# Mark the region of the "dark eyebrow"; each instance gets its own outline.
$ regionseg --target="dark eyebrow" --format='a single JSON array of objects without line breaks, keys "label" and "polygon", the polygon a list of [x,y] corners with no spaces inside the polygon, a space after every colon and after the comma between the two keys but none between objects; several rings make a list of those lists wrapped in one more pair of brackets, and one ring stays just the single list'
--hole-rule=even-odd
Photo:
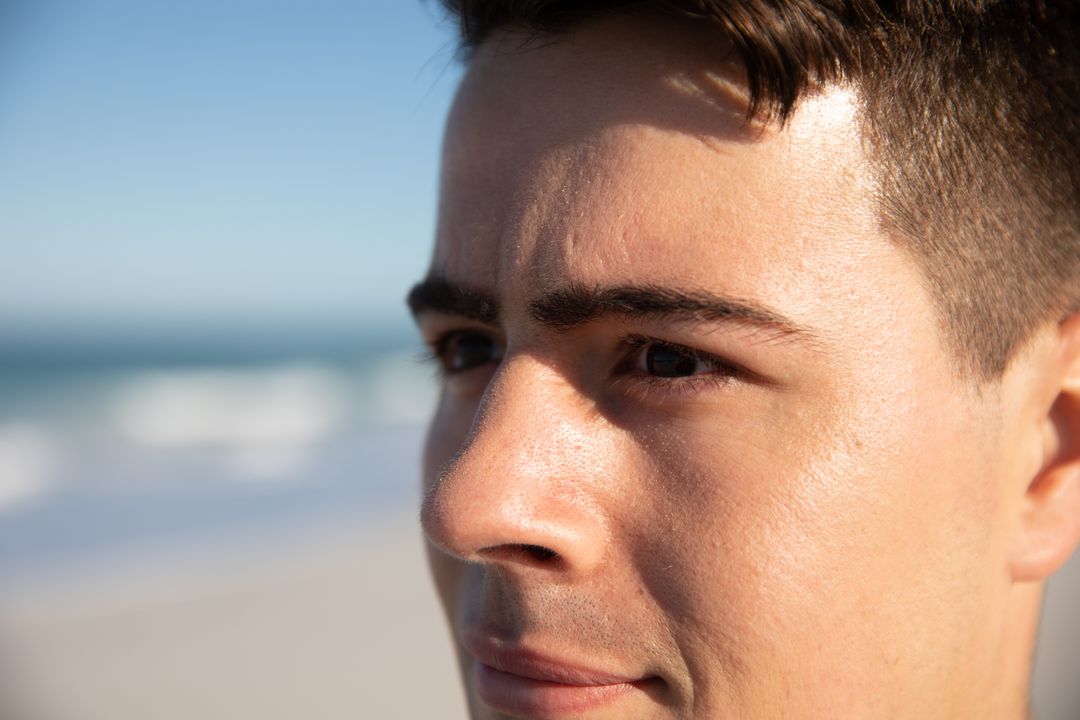
[{"label": "dark eyebrow", "polygon": [[[756,326],[774,333],[777,337],[797,339],[817,344],[814,332],[785,317],[755,302],[728,297],[698,290],[683,290],[651,285],[634,286],[590,287],[580,284],[572,284],[564,288],[547,293],[529,304],[530,315],[537,322],[556,330],[568,330],[612,316],[629,319],[647,317],[686,316],[697,322],[735,322]],[[499,321],[499,305],[494,296],[489,293],[453,283],[442,276],[432,276],[413,287],[406,299],[414,317],[428,311],[468,318],[494,326]]]},{"label": "dark eyebrow", "polygon": [[498,301],[491,294],[452,283],[441,276],[431,276],[412,288],[407,297],[407,303],[413,315],[417,317],[426,312],[434,312],[471,319],[486,324],[493,325],[497,323],[499,315]]},{"label": "dark eyebrow", "polygon": [[761,327],[773,331],[783,338],[791,336],[801,339],[813,340],[813,332],[772,310],[753,302],[717,295],[702,291],[689,291],[657,286],[621,286],[592,288],[582,285],[575,284],[548,293],[529,304],[530,313],[536,321],[555,329],[566,330],[610,316],[630,318],[683,315],[700,322],[733,321]]}]

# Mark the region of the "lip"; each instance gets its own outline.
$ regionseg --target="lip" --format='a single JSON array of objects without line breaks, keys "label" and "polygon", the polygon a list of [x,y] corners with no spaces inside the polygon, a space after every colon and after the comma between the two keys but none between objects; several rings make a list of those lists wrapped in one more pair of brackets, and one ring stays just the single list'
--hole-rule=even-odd
[{"label": "lip", "polygon": [[565,659],[553,657],[529,648],[507,644],[490,638],[472,636],[464,638],[464,645],[475,659],[474,678],[477,694],[484,703],[498,712],[543,720],[563,720],[613,703],[630,694],[642,692],[645,685],[659,680],[655,677],[627,675]]}]

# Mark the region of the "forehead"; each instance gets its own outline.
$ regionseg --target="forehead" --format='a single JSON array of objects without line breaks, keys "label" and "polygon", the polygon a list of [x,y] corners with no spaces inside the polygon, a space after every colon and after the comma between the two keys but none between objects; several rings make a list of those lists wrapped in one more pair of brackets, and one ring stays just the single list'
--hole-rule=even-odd
[{"label": "forehead", "polygon": [[740,67],[720,36],[677,20],[628,18],[584,25],[571,33],[539,42],[508,33],[497,35],[479,50],[462,86],[447,128],[439,227],[432,271],[484,288],[510,301],[562,283],[607,284],[647,281],[707,288],[790,307],[793,316],[819,314],[822,306],[854,294],[870,293],[892,274],[892,248],[883,240],[874,211],[874,186],[859,135],[856,98],[850,90],[836,87],[808,97],[786,127],[746,122],[747,99]]}]

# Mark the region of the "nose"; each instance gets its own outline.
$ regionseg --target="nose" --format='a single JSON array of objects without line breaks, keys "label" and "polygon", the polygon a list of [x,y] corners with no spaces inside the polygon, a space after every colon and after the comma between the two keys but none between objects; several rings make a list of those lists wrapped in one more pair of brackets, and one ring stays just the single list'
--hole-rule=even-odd
[{"label": "nose", "polygon": [[[441,461],[440,454],[453,455],[431,483],[422,507],[421,522],[430,542],[449,555],[468,562],[496,565],[514,571],[542,570],[568,576],[585,576],[598,568],[604,559],[609,532],[599,492],[604,475],[604,432],[598,430],[599,421],[584,397],[551,369],[524,358],[506,359],[485,393],[467,433],[440,414],[435,421],[429,441],[429,468]],[[464,437],[460,445],[453,440]]]}]

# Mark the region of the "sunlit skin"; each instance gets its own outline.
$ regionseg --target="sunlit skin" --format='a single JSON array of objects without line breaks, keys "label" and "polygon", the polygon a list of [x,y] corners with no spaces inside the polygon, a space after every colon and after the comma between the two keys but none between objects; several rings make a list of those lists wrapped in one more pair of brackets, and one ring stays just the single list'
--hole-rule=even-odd
[{"label": "sunlit skin", "polygon": [[454,638],[473,718],[1019,718],[1025,716],[1027,676],[1043,578],[1064,561],[1080,533],[1077,462],[1078,323],[1046,322],[999,382],[980,386],[963,376],[946,342],[937,310],[908,251],[877,222],[874,175],[860,139],[855,91],[834,86],[808,96],[786,126],[746,122],[742,73],[717,35],[674,20],[628,18],[595,22],[541,43],[503,32],[482,46],[469,68],[447,126],[438,234],[428,284],[413,294],[417,323],[443,369],[442,392],[426,446],[423,521],[434,575]]}]

